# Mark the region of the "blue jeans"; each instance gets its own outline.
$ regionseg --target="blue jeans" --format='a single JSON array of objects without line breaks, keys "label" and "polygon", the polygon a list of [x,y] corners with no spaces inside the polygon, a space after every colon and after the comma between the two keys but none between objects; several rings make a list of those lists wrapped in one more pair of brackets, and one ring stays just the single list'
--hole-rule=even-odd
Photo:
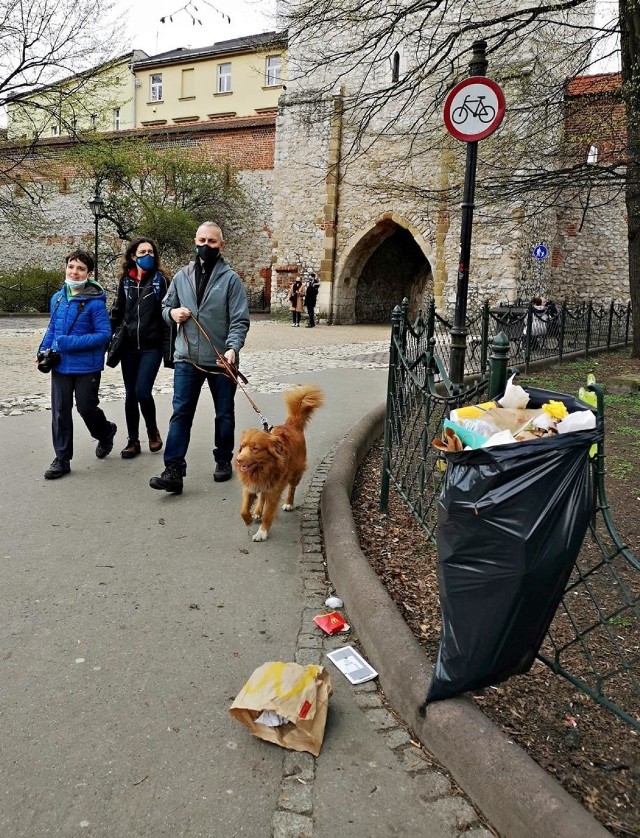
[{"label": "blue jeans", "polygon": [[164,466],[175,466],[182,474],[186,474],[186,455],[190,440],[191,429],[201,389],[206,379],[212,395],[215,411],[215,426],[213,455],[216,462],[231,462],[233,456],[235,424],[234,403],[236,384],[224,374],[206,374],[187,362],[177,362],[174,371],[173,413],[170,422],[164,453]]},{"label": "blue jeans", "polygon": [[156,409],[152,394],[152,390],[162,359],[162,349],[143,349],[127,348],[122,356],[121,363],[122,376],[125,388],[125,414],[128,434],[128,438],[132,440],[139,440],[139,426],[140,412],[142,412],[148,434],[152,433],[157,430]]}]

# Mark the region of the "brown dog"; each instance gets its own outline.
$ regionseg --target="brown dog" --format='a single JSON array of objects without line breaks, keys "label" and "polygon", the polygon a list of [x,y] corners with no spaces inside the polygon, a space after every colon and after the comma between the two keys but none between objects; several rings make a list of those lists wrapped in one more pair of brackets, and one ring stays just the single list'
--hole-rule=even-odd
[{"label": "brown dog", "polygon": [[[254,520],[261,520],[261,525],[253,537],[254,542],[267,540],[269,531],[276,516],[278,504],[285,486],[289,487],[282,509],[286,511],[293,509],[295,490],[307,466],[304,429],[313,412],[325,402],[322,391],[314,385],[304,385],[283,393],[288,412],[286,423],[273,427],[269,433],[255,428],[243,432],[238,453],[235,462],[237,476],[243,488],[241,515],[247,526]],[[258,501],[252,516],[251,510],[257,496]]]}]

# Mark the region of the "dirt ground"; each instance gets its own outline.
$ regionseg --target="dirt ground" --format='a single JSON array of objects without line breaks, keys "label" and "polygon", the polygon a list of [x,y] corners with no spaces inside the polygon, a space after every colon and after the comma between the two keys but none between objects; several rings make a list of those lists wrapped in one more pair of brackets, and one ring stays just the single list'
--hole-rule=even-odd
[{"label": "dirt ground", "polygon": [[[616,836],[640,836],[640,734],[565,679],[555,675],[547,666],[537,660],[529,672],[477,693],[473,698],[485,713],[552,775]],[[388,515],[379,512],[379,483],[381,444],[372,449],[359,472],[351,501],[362,547],[411,629],[434,661],[440,637],[440,614],[436,568],[436,550],[398,497],[392,493]],[[615,354],[577,361],[520,378],[519,382],[575,395],[590,371],[606,389],[605,424],[606,490],[614,522],[629,551],[640,558],[640,396],[612,386],[613,379],[621,375],[640,376],[640,361],[631,359],[628,353]],[[626,611],[616,623],[635,662],[636,686],[640,677],[640,634],[636,608],[640,598],[640,571],[630,567],[625,580],[636,602],[635,618]],[[624,697],[632,701],[631,714],[640,719],[640,697],[632,690]],[[604,647],[600,655],[599,668],[616,667],[618,660],[607,661]]]}]

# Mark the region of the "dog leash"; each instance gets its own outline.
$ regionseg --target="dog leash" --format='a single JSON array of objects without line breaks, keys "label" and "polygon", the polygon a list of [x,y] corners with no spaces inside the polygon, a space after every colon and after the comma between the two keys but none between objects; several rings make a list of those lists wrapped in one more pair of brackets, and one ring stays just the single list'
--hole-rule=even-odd
[{"label": "dog leash", "polygon": [[[260,418],[265,432],[270,432],[271,428],[268,422],[242,384],[248,384],[248,380],[240,371],[236,365],[230,363],[223,354],[219,352],[213,343],[210,337],[195,315],[192,313],[191,318],[194,322],[213,350],[218,360],[222,374],[226,374],[241,390],[253,408]],[[197,369],[208,375],[221,374],[214,371],[205,369],[197,364],[189,357],[189,362]],[[190,356],[190,346],[186,332],[183,328],[183,333]]]}]

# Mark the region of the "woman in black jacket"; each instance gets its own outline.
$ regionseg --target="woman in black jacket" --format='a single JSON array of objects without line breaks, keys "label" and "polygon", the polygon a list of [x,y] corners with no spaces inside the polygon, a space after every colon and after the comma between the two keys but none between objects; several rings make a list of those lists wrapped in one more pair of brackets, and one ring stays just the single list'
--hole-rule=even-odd
[{"label": "woman in black jacket", "polygon": [[144,419],[151,452],[158,452],[163,448],[163,442],[157,427],[156,410],[152,390],[169,338],[169,328],[161,316],[161,302],[167,291],[169,283],[166,271],[162,265],[155,243],[147,238],[139,238],[131,242],[125,253],[122,265],[122,276],[118,286],[117,297],[110,314],[111,324],[114,331],[122,323],[126,323],[126,334],[121,359],[122,374],[125,387],[125,415],[128,433],[128,444],[121,452],[122,458],[129,459],[141,453],[139,434],[140,411]]}]

